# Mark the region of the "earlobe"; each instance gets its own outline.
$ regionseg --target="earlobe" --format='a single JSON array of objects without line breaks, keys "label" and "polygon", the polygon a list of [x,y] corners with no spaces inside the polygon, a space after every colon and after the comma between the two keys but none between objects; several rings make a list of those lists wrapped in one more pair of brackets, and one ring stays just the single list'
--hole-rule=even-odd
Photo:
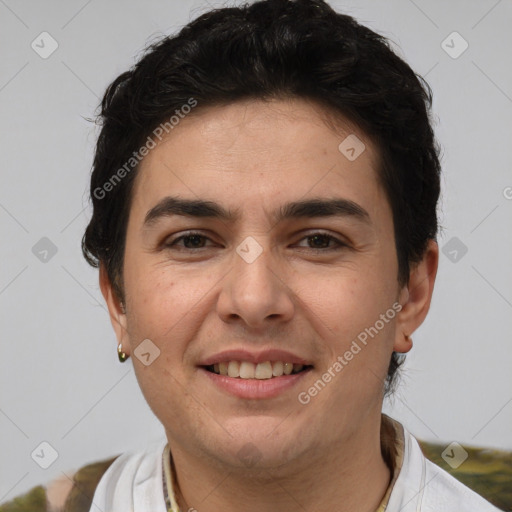
[{"label": "earlobe", "polygon": [[412,267],[410,271],[408,285],[402,289],[400,296],[400,303],[403,307],[397,316],[395,339],[393,350],[400,353],[407,353],[412,347],[412,340],[410,337],[415,330],[422,324],[427,314],[430,307],[438,265],[439,253],[438,245],[436,241],[430,240],[422,260]]},{"label": "earlobe", "polygon": [[122,345],[122,351],[128,358],[129,354],[129,341],[126,326],[126,315],[124,306],[114,291],[112,284],[108,276],[105,266],[100,263],[99,276],[99,282],[101,291],[107,305],[112,325],[115,332],[118,343]]},{"label": "earlobe", "polygon": [[412,348],[413,344],[413,340],[409,335],[402,333],[397,333],[397,335],[393,349],[394,352],[401,353],[405,353],[409,352]]}]

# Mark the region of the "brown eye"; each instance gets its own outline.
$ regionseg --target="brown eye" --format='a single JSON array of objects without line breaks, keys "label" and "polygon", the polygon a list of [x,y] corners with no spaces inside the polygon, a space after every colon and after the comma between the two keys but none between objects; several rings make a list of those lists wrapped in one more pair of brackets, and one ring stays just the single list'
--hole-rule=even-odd
[{"label": "brown eye", "polygon": [[311,236],[307,237],[310,247],[315,249],[328,248],[330,243],[334,240],[331,236],[323,234],[316,234]]},{"label": "brown eye", "polygon": [[304,237],[298,244],[298,247],[314,250],[322,251],[339,250],[349,246],[345,243],[337,238],[327,233],[320,232],[316,232]]},{"label": "brown eye", "polygon": [[206,239],[207,238],[201,235],[194,234],[181,237],[183,241],[183,245],[187,248],[200,248],[204,247]]},{"label": "brown eye", "polygon": [[199,249],[207,247],[207,244],[210,239],[202,234],[200,233],[193,233],[193,232],[178,237],[170,240],[165,243],[165,247],[169,249]]}]

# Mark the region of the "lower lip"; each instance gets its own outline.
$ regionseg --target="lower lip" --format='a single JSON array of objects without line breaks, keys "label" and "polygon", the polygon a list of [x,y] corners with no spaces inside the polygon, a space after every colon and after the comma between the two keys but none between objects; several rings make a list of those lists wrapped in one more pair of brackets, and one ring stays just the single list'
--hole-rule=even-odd
[{"label": "lower lip", "polygon": [[217,374],[209,371],[203,368],[199,368],[217,387],[226,392],[237,397],[245,399],[266,399],[276,397],[295,386],[310,370],[302,371],[296,374],[285,375],[268,379],[248,379],[234,378]]}]

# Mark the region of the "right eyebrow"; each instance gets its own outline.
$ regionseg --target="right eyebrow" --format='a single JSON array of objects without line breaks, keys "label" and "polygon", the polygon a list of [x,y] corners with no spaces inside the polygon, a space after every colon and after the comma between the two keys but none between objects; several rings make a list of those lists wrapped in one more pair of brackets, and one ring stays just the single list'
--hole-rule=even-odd
[{"label": "right eyebrow", "polygon": [[184,199],[171,196],[167,196],[160,201],[146,213],[145,219],[143,223],[144,227],[149,227],[157,222],[161,218],[176,215],[195,217],[207,217],[216,218],[227,221],[233,221],[239,218],[237,214],[226,209],[217,203],[210,201],[190,199]]}]

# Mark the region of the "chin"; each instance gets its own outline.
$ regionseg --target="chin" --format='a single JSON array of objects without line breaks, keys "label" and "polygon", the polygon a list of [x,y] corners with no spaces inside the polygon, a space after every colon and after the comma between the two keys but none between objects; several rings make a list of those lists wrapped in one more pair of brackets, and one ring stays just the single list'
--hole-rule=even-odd
[{"label": "chin", "polygon": [[260,415],[250,415],[243,417],[234,418],[222,424],[231,435],[227,443],[223,440],[214,444],[225,447],[216,454],[223,453],[224,462],[237,468],[254,470],[259,469],[270,469],[282,466],[300,456],[305,447],[304,436],[299,435],[301,428],[297,428],[297,424],[290,423],[283,417],[276,417]]}]

